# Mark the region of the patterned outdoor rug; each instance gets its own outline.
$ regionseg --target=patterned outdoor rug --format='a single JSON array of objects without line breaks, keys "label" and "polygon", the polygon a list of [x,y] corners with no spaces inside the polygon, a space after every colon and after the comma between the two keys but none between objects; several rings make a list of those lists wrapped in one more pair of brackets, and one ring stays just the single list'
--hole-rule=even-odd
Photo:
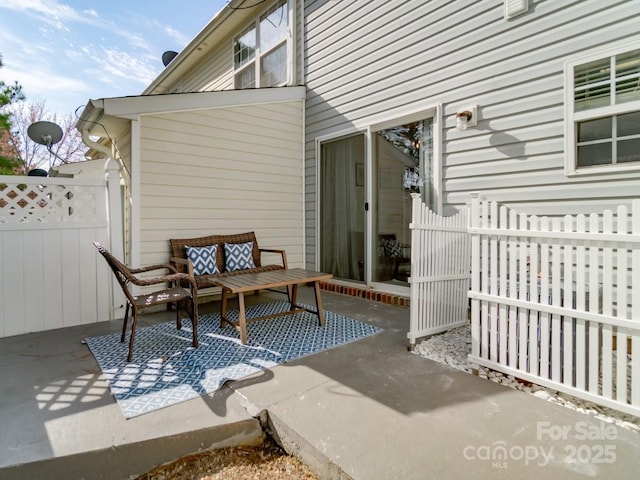
[{"label": "patterned outdoor rug", "polygon": [[[233,327],[219,328],[220,314],[201,315],[199,322],[199,348],[191,347],[192,338],[190,320],[184,319],[182,330],[178,331],[174,321],[137,329],[133,361],[127,364],[128,335],[124,342],[120,342],[120,333],[84,339],[109,383],[112,393],[127,419],[216,391],[228,380],[236,380],[294,359],[309,355],[378,333],[381,329],[325,310],[325,326],[319,326],[317,317],[314,313],[304,312],[263,320],[248,324],[248,341],[246,345],[240,344],[239,335]],[[246,314],[248,318],[286,311],[290,306],[285,300],[247,307]],[[237,311],[229,311],[229,318],[237,320]]]}]

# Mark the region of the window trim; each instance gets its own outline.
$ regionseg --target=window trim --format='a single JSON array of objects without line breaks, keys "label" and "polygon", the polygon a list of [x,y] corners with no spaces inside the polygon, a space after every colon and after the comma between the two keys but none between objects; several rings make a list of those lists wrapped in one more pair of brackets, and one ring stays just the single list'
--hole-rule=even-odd
[{"label": "window trim", "polygon": [[574,67],[598,60],[602,60],[634,50],[640,49],[640,44],[636,42],[625,42],[610,45],[605,48],[594,51],[590,54],[572,58],[564,63],[564,127],[565,175],[569,177],[600,174],[620,174],[626,172],[640,171],[640,164],[612,164],[583,167],[577,167],[577,122],[611,116],[620,114],[640,111],[640,100],[612,106],[608,106],[575,112],[574,88]]},{"label": "window trim", "polygon": [[[263,52],[260,47],[260,25],[262,16],[272,8],[283,0],[277,0],[263,9],[248,22],[244,26],[239,34],[234,36],[232,40],[232,80],[234,89],[243,89],[238,86],[236,78],[239,73],[251,67],[255,69],[255,84],[254,88],[270,88],[260,86],[261,78],[261,62],[263,57],[285,44],[286,49],[286,69],[284,82],[270,86],[274,87],[290,85],[293,83],[292,74],[294,69],[292,49],[294,45],[293,40],[293,31],[294,13],[292,7],[292,3],[288,0],[284,0],[285,13],[287,24],[286,34],[284,38],[270,46]],[[256,32],[256,46],[254,58],[240,67],[236,68],[235,63],[235,44],[239,37],[251,27],[255,28]]]}]

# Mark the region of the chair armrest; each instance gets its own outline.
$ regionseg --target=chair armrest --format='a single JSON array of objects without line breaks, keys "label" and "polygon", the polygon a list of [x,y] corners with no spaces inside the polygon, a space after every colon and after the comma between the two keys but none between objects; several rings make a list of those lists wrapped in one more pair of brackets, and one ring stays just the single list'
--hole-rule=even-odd
[{"label": "chair armrest", "polygon": [[286,251],[281,249],[270,249],[260,248],[259,250],[262,254],[262,252],[271,253],[276,253],[281,255],[282,259],[282,264],[285,269],[288,269],[286,255]]},{"label": "chair armrest", "polygon": [[173,273],[178,273],[175,267],[171,265],[167,264],[157,264],[138,268],[130,268],[131,273],[141,273],[156,270],[162,269],[166,269]]},{"label": "chair armrest", "polygon": [[147,286],[162,283],[179,282],[177,281],[184,280],[196,282],[192,277],[185,273],[171,273],[173,274],[158,276],[159,277],[144,278],[132,277],[131,280],[135,285],[140,286]]}]

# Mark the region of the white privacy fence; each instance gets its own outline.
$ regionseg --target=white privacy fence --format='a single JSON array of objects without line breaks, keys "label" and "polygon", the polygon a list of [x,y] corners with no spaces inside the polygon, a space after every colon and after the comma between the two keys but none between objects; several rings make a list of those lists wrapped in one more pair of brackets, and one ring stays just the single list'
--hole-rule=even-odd
[{"label": "white privacy fence", "polygon": [[493,202],[481,201],[475,196],[471,206],[472,276],[471,288],[472,352],[469,361],[635,415],[640,415],[640,299],[632,294],[640,292],[640,201],[634,201],[630,213],[625,205],[601,214],[566,216],[562,218],[537,217],[515,212]]},{"label": "white privacy fence", "polygon": [[[112,245],[111,235],[119,236],[121,245],[121,204],[118,172],[116,168],[109,171],[108,180],[11,176],[0,176],[0,338],[9,336],[111,319],[111,277],[106,265],[99,261],[91,241],[97,240],[106,245]],[[115,233],[110,226],[115,223]]]},{"label": "white privacy fence", "polygon": [[411,268],[410,287],[411,293],[410,312],[409,346],[412,350],[418,338],[445,331],[468,322],[468,295],[470,276],[470,239],[467,229],[467,213],[466,209],[451,217],[443,217],[433,212],[422,202],[419,194],[412,194],[411,251]]}]

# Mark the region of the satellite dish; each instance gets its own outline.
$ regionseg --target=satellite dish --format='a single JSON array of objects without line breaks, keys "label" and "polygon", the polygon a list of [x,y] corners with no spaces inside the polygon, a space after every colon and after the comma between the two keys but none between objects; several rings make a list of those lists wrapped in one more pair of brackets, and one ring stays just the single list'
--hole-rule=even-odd
[{"label": "satellite dish", "polygon": [[58,143],[62,138],[63,132],[60,126],[52,122],[46,121],[39,121],[30,125],[27,130],[27,133],[30,139],[38,144],[45,145],[49,148],[54,144]]},{"label": "satellite dish", "polygon": [[48,174],[46,170],[38,168],[36,168],[31,170],[30,170],[27,175],[29,176],[46,177],[48,176]]},{"label": "satellite dish", "polygon": [[172,51],[165,51],[162,56],[162,61],[164,66],[166,67],[178,54],[178,52]]}]

